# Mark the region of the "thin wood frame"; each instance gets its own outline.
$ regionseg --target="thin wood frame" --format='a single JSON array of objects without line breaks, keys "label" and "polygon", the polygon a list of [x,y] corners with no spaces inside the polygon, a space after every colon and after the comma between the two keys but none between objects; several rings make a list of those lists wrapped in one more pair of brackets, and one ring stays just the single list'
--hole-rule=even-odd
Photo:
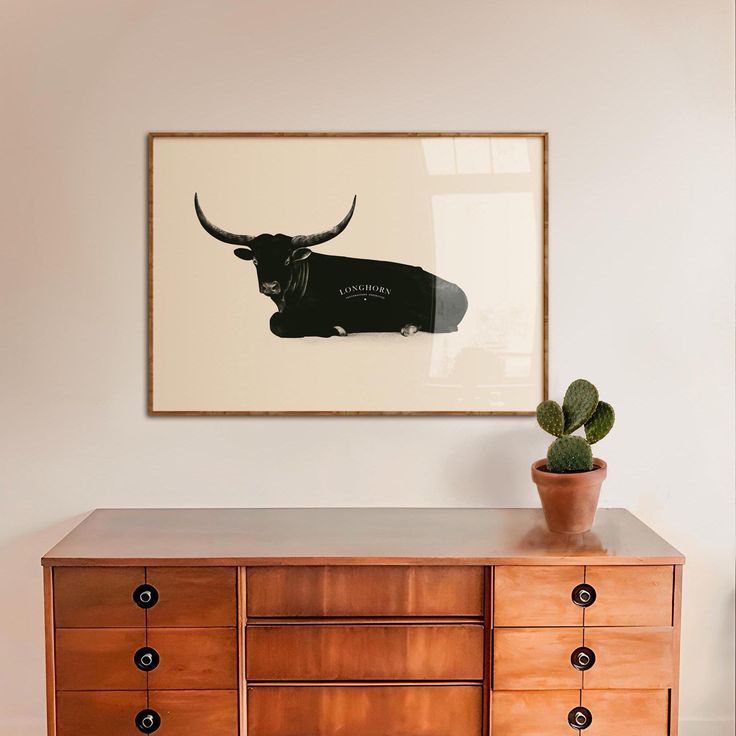
[{"label": "thin wood frame", "polygon": [[254,411],[232,410],[213,411],[201,410],[155,410],[153,406],[153,231],[153,147],[156,138],[393,138],[541,138],[542,144],[543,253],[542,258],[542,400],[548,399],[549,305],[548,282],[548,242],[549,196],[548,171],[549,134],[544,132],[348,132],[207,132],[156,131],[148,133],[148,285],[147,302],[148,324],[147,365],[147,415],[152,416],[533,416],[536,411],[495,411],[385,411],[363,410],[329,411]]}]

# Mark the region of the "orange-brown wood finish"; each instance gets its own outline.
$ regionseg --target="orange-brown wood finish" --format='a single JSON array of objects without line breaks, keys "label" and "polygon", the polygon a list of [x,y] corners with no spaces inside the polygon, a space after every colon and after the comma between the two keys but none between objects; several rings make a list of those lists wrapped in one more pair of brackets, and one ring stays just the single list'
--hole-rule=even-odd
[{"label": "orange-brown wood finish", "polygon": [[136,714],[147,707],[146,690],[138,691],[80,692],[62,692],[58,694],[57,701],[58,716],[56,736],[141,736],[141,732],[136,728],[134,720]]},{"label": "orange-brown wood finish", "polygon": [[314,626],[248,626],[246,646],[247,664],[246,674],[248,681],[348,681],[371,680],[483,680],[483,624],[439,625],[375,625]]},{"label": "orange-brown wood finish", "polygon": [[673,686],[670,692],[669,723],[669,736],[678,736],[679,691],[680,669],[681,623],[682,588],[683,580],[683,566],[677,564],[674,568],[673,613]]},{"label": "orange-brown wood finish", "polygon": [[[395,509],[221,510],[109,511],[94,515],[46,558],[44,575],[49,736],[139,736],[133,718],[148,705],[163,717],[158,736],[376,736],[569,736],[568,712],[581,704],[591,709],[593,720],[585,735],[676,736],[682,557],[626,512],[602,509],[591,535],[563,541],[544,532],[536,510]],[[146,644],[160,653],[160,664],[147,675],[136,668],[132,654]],[[144,611],[133,602],[133,590],[145,580],[159,591],[159,602]],[[573,650],[582,645],[594,650],[596,664],[582,674],[569,661]],[[572,588],[585,581],[596,590],[596,602],[584,609],[572,603]]]},{"label": "orange-brown wood finish", "polygon": [[[491,732],[492,736],[571,736],[576,733],[568,724],[568,713],[580,703],[580,690],[503,691],[494,691],[492,697],[492,719]],[[622,734],[618,736],[638,736],[638,734]],[[587,735],[587,731],[579,732]]]},{"label": "orange-brown wood finish", "polygon": [[44,605],[45,649],[46,701],[47,723],[47,736],[56,736],[56,696],[55,659],[55,634],[54,603],[53,568],[43,568]]},{"label": "orange-brown wood finish", "polygon": [[374,685],[369,686],[251,686],[248,690],[249,723],[247,736],[375,736],[379,733],[383,736],[479,736],[482,722],[482,688],[478,685],[444,685],[440,686],[404,685]]},{"label": "orange-brown wood finish", "polygon": [[141,627],[145,626],[145,612],[133,602],[133,591],[145,581],[145,570],[141,567],[110,569],[74,567],[70,568],[55,568],[54,574],[55,625],[60,628]]},{"label": "orange-brown wood finish", "polygon": [[148,645],[156,650],[160,656],[160,665],[148,674],[148,684],[150,689],[202,690],[237,689],[238,685],[237,674],[237,633],[235,628],[213,628],[199,629],[178,628],[174,629],[151,629],[148,633]]},{"label": "orange-brown wood finish", "polygon": [[547,690],[578,689],[582,687],[582,673],[571,665],[571,653],[583,644],[583,631],[579,628],[499,628],[494,631],[494,690]]},{"label": "orange-brown wood finish", "polygon": [[192,691],[154,691],[149,692],[149,707],[157,712],[161,718],[161,726],[156,732],[156,736],[238,736],[238,690]]},{"label": "orange-brown wood finish", "polygon": [[134,655],[137,650],[145,645],[145,629],[56,629],[56,686],[59,691],[78,690],[145,690],[147,685],[146,674],[134,665]]},{"label": "orange-brown wood finish", "polygon": [[583,609],[573,603],[571,596],[573,589],[584,580],[584,568],[580,566],[551,568],[547,567],[503,566],[495,566],[494,575],[494,623],[495,627],[578,626],[583,625]]},{"label": "orange-brown wood finish", "polygon": [[595,653],[596,659],[594,666],[584,673],[584,687],[592,689],[665,689],[672,687],[674,675],[673,654],[673,629],[669,627],[656,628],[617,627],[585,628],[585,645]]},{"label": "orange-brown wood finish", "polygon": [[683,564],[683,556],[629,512],[622,509],[599,509],[592,532],[581,535],[553,534],[547,531],[541,509],[361,508],[306,508],[298,509],[124,509],[96,510],[42,558],[42,564],[49,566],[204,566],[208,567],[282,565],[296,566],[335,565],[507,566],[656,565]]},{"label": "orange-brown wood finish", "polygon": [[481,616],[483,612],[483,567],[406,567],[320,566],[316,567],[254,567],[247,570],[247,585],[248,589],[247,610],[249,617],[313,616]]},{"label": "orange-brown wood finish", "polygon": [[592,724],[582,732],[583,736],[668,736],[668,690],[583,690],[582,695],[582,705],[588,708],[593,715]]},{"label": "orange-brown wood finish", "polygon": [[147,627],[218,627],[235,626],[237,622],[236,585],[237,569],[233,567],[213,568],[203,569],[199,568],[179,567],[171,568],[149,567],[146,572],[146,581],[157,589],[159,596],[159,602],[147,612]]},{"label": "orange-brown wood finish", "polygon": [[586,582],[596,588],[596,602],[585,610],[585,626],[668,626],[672,625],[673,571],[672,566],[643,566],[589,566],[586,572]]}]

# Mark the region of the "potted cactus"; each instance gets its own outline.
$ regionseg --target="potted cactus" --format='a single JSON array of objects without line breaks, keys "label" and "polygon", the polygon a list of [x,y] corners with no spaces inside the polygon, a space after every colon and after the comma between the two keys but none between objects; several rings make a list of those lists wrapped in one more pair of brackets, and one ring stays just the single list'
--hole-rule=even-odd
[{"label": "potted cactus", "polygon": [[[579,378],[569,386],[561,406],[555,401],[547,400],[539,404],[536,414],[539,425],[555,437],[547,452],[547,457],[532,463],[532,478],[537,486],[548,527],[552,532],[571,533],[583,533],[589,531],[593,524],[602,483],[606,476],[607,466],[603,460],[593,457],[591,446],[607,435],[614,424],[615,414],[611,405],[599,400],[598,392],[594,384]],[[574,434],[579,428],[584,428],[584,436]]]}]

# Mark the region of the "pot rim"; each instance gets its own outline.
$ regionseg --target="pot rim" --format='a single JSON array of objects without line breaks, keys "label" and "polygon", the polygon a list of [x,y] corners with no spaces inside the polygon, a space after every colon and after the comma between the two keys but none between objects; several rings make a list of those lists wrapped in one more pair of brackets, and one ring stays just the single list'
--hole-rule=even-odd
[{"label": "pot rim", "polygon": [[538,484],[541,483],[548,486],[553,485],[576,485],[580,487],[592,485],[597,485],[603,482],[607,475],[607,463],[603,460],[593,456],[594,469],[586,471],[567,473],[556,473],[541,469],[547,462],[547,457],[535,461],[531,465],[531,472],[533,481]]}]

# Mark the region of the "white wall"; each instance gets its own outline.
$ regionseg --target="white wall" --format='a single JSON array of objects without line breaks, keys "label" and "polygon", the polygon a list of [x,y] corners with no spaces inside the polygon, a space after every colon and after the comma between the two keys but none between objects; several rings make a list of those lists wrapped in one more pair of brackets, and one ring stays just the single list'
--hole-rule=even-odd
[{"label": "white wall", "polygon": [[43,711],[42,616],[39,556],[94,506],[451,505],[536,505],[527,465],[544,452],[545,438],[529,418],[148,419],[145,414],[146,131],[153,130],[545,130],[550,132],[550,284],[551,392],[558,396],[571,378],[591,377],[617,409],[619,424],[601,450],[611,466],[602,504],[629,508],[688,555],[683,621],[682,716],[686,734],[732,734],[733,706],[734,419],[733,8],[729,0],[462,0],[280,1],[4,0],[0,12],[2,259],[1,278],[0,531],[0,722],[4,733],[41,735]]}]

